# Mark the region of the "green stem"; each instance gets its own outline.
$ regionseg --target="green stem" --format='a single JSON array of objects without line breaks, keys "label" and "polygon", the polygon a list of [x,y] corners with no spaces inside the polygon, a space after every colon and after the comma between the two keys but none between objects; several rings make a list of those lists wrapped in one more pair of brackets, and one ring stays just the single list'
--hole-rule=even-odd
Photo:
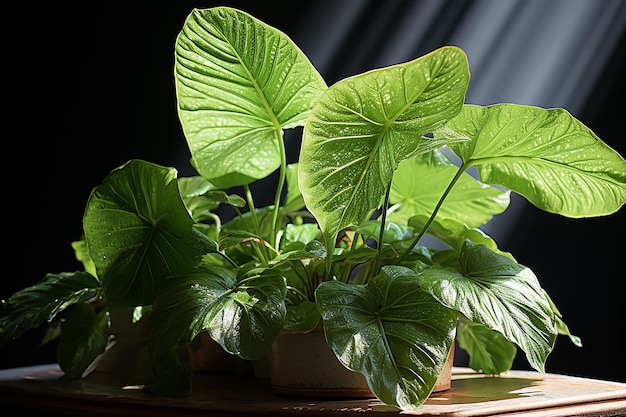
[{"label": "green stem", "polygon": [[[244,185],[244,189],[248,206],[254,225],[254,230],[256,231],[256,235],[260,237],[260,224],[257,215],[253,197],[249,185]],[[257,254],[263,264],[267,266],[267,258],[264,250],[262,250],[258,247],[256,243],[251,242],[249,243]],[[244,221],[242,216],[242,221]]]},{"label": "green stem", "polygon": [[244,189],[248,206],[249,206],[249,210],[253,221],[257,237],[258,236],[260,235],[260,227],[256,212],[256,210],[250,187],[246,184],[245,186],[244,184]]},{"label": "green stem", "polygon": [[387,211],[389,206],[389,202],[391,186],[391,181],[385,193],[384,201],[381,212],[382,212],[380,227],[378,242],[378,249],[376,263],[376,274],[377,276],[380,272],[382,261],[382,255],[384,240],[384,232],[386,224]]},{"label": "green stem", "polygon": [[296,288],[288,285],[287,287],[287,291],[292,293],[298,296],[300,302],[304,301],[309,300],[309,297],[305,294]]},{"label": "green stem", "polygon": [[272,232],[270,238],[270,243],[272,247],[276,247],[276,238],[278,227],[279,212],[283,187],[284,187],[286,175],[286,154],[285,147],[282,135],[282,130],[278,129],[276,131],[279,136],[278,141],[280,148],[280,168],[274,203],[272,222]]},{"label": "green stem", "polygon": [[405,252],[399,259],[399,264],[407,257],[414,247],[427,231],[434,220],[439,210],[453,187],[469,165],[465,164],[461,166],[440,198],[431,215],[419,234],[415,238],[409,246]]},{"label": "green stem", "polygon": [[219,216],[214,213],[210,212],[206,213],[209,215],[214,222],[218,236],[219,236],[221,229],[221,220]]},{"label": "green stem", "polygon": [[324,235],[325,240],[329,240],[325,242],[326,251],[325,268],[325,280],[333,280],[332,273],[332,267],[333,257],[335,245],[334,239],[336,239],[337,234],[332,240],[332,244],[330,243],[329,235],[325,234]]},{"label": "green stem", "polygon": [[[307,290],[307,295],[306,293],[307,298],[313,294],[308,291],[309,289],[310,280],[308,277],[306,268],[302,268],[300,261],[288,261],[287,263],[289,264],[291,269],[300,282]],[[305,271],[303,276],[302,271]]]},{"label": "green stem", "polygon": [[234,267],[237,268],[239,267],[234,261],[223,252],[220,251],[219,254],[220,255],[228,262]]}]

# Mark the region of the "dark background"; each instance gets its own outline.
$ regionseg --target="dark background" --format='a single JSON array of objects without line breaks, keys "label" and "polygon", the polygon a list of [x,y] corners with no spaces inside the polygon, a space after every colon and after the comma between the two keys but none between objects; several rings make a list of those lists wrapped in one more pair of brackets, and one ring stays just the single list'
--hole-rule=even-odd
[{"label": "dark background", "polygon": [[[176,36],[191,9],[217,6],[222,2],[113,2],[73,7],[55,3],[25,3],[2,11],[2,119],[3,165],[2,210],[5,227],[0,298],[7,298],[14,292],[38,281],[48,272],[73,271],[82,267],[74,258],[71,242],[80,238],[82,211],[92,188],[98,185],[109,172],[134,157],[177,168],[182,176],[192,174],[187,148],[177,119],[173,79],[173,47]],[[499,242],[502,249],[512,252],[521,263],[531,267],[559,307],[572,332],[582,338],[584,347],[577,348],[561,336],[548,362],[546,371],[626,382],[626,360],[623,340],[624,326],[624,210],[604,218],[578,220],[566,219],[527,206],[505,241]],[[625,53],[623,38],[578,117],[621,154],[626,155],[623,132]],[[315,5],[314,1],[286,2],[272,8],[268,2],[228,1],[227,5],[241,8],[292,36]],[[54,346],[37,347],[43,329],[35,329],[0,350],[0,368],[55,362]],[[338,58],[322,74],[329,84],[345,76],[372,68],[370,63],[349,61],[349,74]],[[371,2],[377,5],[353,22],[351,43],[362,41],[383,2]],[[430,48],[438,47],[445,34],[433,32]],[[516,369],[529,369],[521,355],[515,362]],[[347,54],[355,47],[347,42],[343,49]],[[457,13],[463,13],[464,2],[457,2]]]}]

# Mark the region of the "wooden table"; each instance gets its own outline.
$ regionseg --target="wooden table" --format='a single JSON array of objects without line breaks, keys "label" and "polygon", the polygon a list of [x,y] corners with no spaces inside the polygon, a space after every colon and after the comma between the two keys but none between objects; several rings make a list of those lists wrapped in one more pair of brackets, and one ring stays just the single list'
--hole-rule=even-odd
[{"label": "wooden table", "polygon": [[483,376],[465,368],[454,368],[452,386],[450,390],[430,397],[417,411],[402,412],[396,408],[385,405],[376,399],[329,400],[285,397],[274,394],[269,385],[257,381],[251,377],[231,374],[225,375],[195,374],[192,396],[182,399],[157,397],[142,391],[140,386],[124,386],[129,375],[97,372],[84,379],[75,381],[59,381],[62,372],[56,364],[47,365],[11,369],[0,371],[0,407],[4,416],[9,416],[5,410],[36,411],[40,414],[52,413],[56,415],[157,417],[162,416],[239,416],[246,415],[269,416],[347,416],[369,414],[381,417],[396,415],[442,416],[484,416],[505,415],[509,417],[608,416],[626,415],[626,383],[621,383],[526,371],[511,371],[498,377]]}]

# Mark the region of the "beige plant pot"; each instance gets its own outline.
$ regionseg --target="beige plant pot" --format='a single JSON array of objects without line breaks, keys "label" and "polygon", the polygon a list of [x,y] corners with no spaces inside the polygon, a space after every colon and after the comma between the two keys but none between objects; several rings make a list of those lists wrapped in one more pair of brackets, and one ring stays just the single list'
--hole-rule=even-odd
[{"label": "beige plant pot", "polygon": [[[363,374],[349,370],[342,365],[326,342],[322,326],[320,324],[316,329],[307,334],[281,333],[276,339],[268,356],[271,388],[274,392],[281,395],[328,398],[375,398],[369,387]],[[454,347],[450,353],[445,368],[436,383],[433,392],[440,392],[449,389],[451,385],[451,376],[454,354]]]},{"label": "beige plant pot", "polygon": [[110,332],[113,339],[107,348],[94,362],[92,365],[94,372],[113,372],[132,373],[137,369],[139,358],[142,351],[148,344],[149,336],[147,317],[144,317],[136,323],[132,322],[134,308],[120,308],[110,312],[111,325]]},{"label": "beige plant pot", "polygon": [[[147,348],[149,341],[149,328],[147,315],[134,324],[132,320],[134,308],[122,308],[111,311],[111,325],[110,332],[113,339],[105,351],[96,359],[85,373],[100,372],[134,373],[141,365],[147,356]],[[226,352],[218,343],[211,339],[207,332],[202,332],[198,335],[200,343],[199,347],[189,344],[180,348],[178,352],[180,361],[188,363],[193,372],[208,373],[220,373],[235,372],[238,367],[237,357]]]}]

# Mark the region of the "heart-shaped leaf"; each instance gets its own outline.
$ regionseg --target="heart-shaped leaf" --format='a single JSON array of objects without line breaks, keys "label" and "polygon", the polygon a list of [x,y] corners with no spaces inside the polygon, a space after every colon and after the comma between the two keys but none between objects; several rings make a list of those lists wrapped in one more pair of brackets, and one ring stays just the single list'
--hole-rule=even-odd
[{"label": "heart-shaped leaf", "polygon": [[156,294],[166,278],[189,271],[199,262],[201,255],[217,251],[217,244],[193,227],[194,223],[180,196],[176,179],[176,170],[139,160],[132,160],[121,167],[112,171],[99,186],[93,190],[88,201],[83,219],[84,234],[90,254],[103,285],[108,303],[113,307],[132,307],[151,304]]},{"label": "heart-shaped leaf", "polygon": [[175,81],[180,121],[191,152],[193,164],[200,174],[221,189],[247,184],[267,176],[280,166],[283,149],[281,130],[303,125],[314,100],[326,89],[326,84],[305,55],[285,34],[242,11],[226,7],[217,7],[206,9],[194,9],[186,20],[176,41],[175,52]]},{"label": "heart-shaped leaf", "polygon": [[529,362],[536,370],[543,372],[546,360],[554,345],[557,333],[555,317],[550,304],[536,277],[530,269],[490,250],[486,246],[475,244],[468,240],[462,249],[459,261],[460,272],[435,267],[421,271],[424,287],[444,305],[460,312],[470,320],[479,323],[499,332],[511,342],[516,344],[524,351]]},{"label": "heart-shaped leaf", "polygon": [[296,243],[299,243],[303,247],[317,238],[319,234],[319,227],[314,223],[305,223],[301,224],[286,224],[280,243],[281,250],[292,246]]},{"label": "heart-shaped leaf", "polygon": [[350,369],[364,374],[371,389],[378,398],[387,404],[392,404],[406,410],[415,409],[427,399],[446,362],[453,340],[456,323],[456,314],[439,303],[429,294],[421,289],[417,275],[407,268],[396,266],[385,266],[379,276],[372,278],[367,285],[348,284],[338,281],[328,281],[321,284],[316,291],[316,300],[322,314],[326,339],[340,361]]},{"label": "heart-shaped leaf", "polygon": [[154,336],[151,342],[157,355],[189,342],[201,331],[206,330],[226,351],[246,359],[258,359],[268,352],[275,337],[281,329],[286,313],[285,299],[286,289],[283,277],[274,270],[265,271],[265,273],[243,278],[237,278],[235,271],[211,265],[203,265],[193,272],[184,276],[176,277],[175,284],[164,295],[157,298],[151,316],[151,330]]},{"label": "heart-shaped leaf", "polygon": [[460,112],[469,80],[468,60],[461,48],[444,47],[409,62],[372,71],[342,80],[325,91],[315,105],[305,126],[299,162],[299,180],[304,200],[325,234],[327,248],[331,248],[338,231],[367,220],[373,209],[378,207],[392,179],[393,173],[401,161],[437,148],[450,141],[460,140],[447,137],[442,140],[423,137],[439,127]]},{"label": "heart-shaped leaf", "polygon": [[[400,163],[393,177],[390,198],[392,210],[388,215],[388,220],[405,224],[410,217],[421,214],[430,216],[446,189],[460,169],[440,149],[429,153],[415,157]],[[450,218],[465,224],[470,228],[476,228],[488,222],[494,215],[502,213],[509,205],[509,191],[503,191],[495,187],[481,183],[468,174],[463,172],[448,194],[437,214],[437,218]]]},{"label": "heart-shaped leaf", "polygon": [[[475,165],[483,182],[503,185],[528,199],[532,204],[546,211],[576,218],[606,215],[616,212],[626,201],[626,160],[601,140],[587,127],[563,109],[550,109],[512,104],[501,104],[487,107],[466,104],[459,116],[449,122],[447,127],[459,134],[469,137],[471,141],[449,145],[467,166]],[[434,134],[442,139],[447,134]]]}]

